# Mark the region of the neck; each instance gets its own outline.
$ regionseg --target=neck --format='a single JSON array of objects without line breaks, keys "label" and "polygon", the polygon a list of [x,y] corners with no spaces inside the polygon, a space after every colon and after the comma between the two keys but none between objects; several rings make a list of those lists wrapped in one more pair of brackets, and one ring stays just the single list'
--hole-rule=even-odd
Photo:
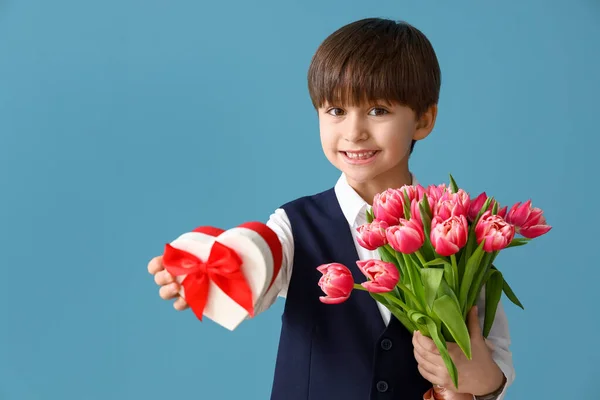
[{"label": "neck", "polygon": [[348,182],[353,189],[370,205],[372,205],[373,199],[376,194],[384,191],[390,188],[396,189],[406,185],[412,185],[412,175],[407,166],[403,168],[399,168],[384,174],[382,174],[370,180],[363,182]]}]

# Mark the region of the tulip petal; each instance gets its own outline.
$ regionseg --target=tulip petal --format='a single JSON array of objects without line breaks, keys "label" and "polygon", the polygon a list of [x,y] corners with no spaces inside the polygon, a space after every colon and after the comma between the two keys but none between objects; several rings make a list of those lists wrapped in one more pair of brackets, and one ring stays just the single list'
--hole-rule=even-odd
[{"label": "tulip petal", "polygon": [[534,225],[536,226],[527,227],[523,227],[519,229],[519,233],[526,238],[532,239],[541,236],[545,234],[549,231],[551,230],[551,226],[545,225]]},{"label": "tulip petal", "polygon": [[334,297],[324,296],[320,296],[319,298],[322,303],[327,304],[339,304],[347,300],[349,298],[347,297]]}]

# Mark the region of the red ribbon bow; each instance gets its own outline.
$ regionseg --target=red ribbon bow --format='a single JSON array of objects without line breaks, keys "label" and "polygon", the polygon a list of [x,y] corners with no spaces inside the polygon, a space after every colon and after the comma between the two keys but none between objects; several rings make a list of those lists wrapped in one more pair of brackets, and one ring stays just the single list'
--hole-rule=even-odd
[{"label": "red ribbon bow", "polygon": [[174,276],[187,275],[182,282],[185,292],[186,301],[189,305],[199,320],[202,320],[203,312],[209,295],[209,282],[213,281],[224,293],[241,306],[253,317],[254,311],[252,293],[248,283],[241,269],[242,260],[235,251],[219,242],[215,241],[211,249],[209,259],[205,262],[194,255],[167,244],[163,256],[163,264],[168,272]]}]

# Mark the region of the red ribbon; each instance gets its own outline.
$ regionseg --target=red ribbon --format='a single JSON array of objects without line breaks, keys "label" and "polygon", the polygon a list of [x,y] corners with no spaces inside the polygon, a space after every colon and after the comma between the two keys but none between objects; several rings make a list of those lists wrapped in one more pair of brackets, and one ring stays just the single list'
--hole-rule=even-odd
[{"label": "red ribbon", "polygon": [[202,320],[203,312],[208,298],[210,281],[214,282],[224,293],[241,306],[252,316],[254,315],[252,292],[246,279],[241,269],[242,260],[235,251],[219,242],[215,241],[211,249],[209,259],[205,262],[188,252],[175,248],[169,244],[166,244],[163,256],[163,264],[168,272],[174,276],[187,275],[182,282],[185,292],[186,301],[199,320]]}]

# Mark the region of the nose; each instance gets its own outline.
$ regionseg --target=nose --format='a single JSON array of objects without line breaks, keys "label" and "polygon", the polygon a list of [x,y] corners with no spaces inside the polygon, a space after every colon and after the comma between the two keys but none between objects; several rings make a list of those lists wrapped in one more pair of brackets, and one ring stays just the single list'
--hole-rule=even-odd
[{"label": "nose", "polygon": [[343,130],[343,136],[344,140],[354,143],[363,141],[368,139],[369,135],[366,122],[358,113],[350,113],[345,120],[341,127]]}]

